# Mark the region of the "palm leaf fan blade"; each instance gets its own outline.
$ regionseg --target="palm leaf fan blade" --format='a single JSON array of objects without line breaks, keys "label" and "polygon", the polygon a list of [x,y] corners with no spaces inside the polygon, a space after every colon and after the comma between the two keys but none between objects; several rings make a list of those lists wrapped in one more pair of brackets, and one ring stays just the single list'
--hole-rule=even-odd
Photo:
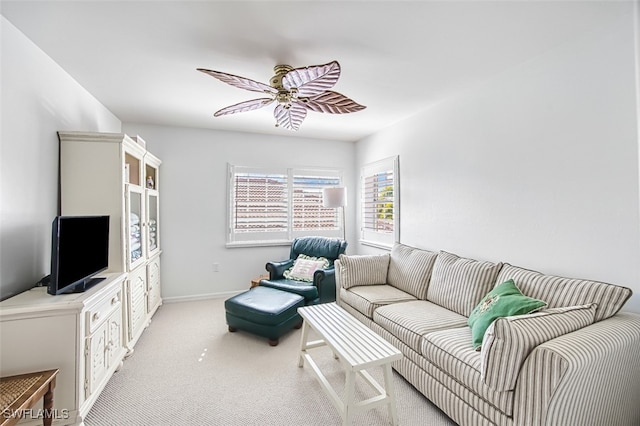
[{"label": "palm leaf fan blade", "polygon": [[232,86],[251,91],[265,93],[276,94],[277,90],[270,86],[247,78],[212,70],[200,68],[196,69]]},{"label": "palm leaf fan blade", "polygon": [[312,66],[294,69],[285,74],[282,80],[283,87],[288,90],[297,89],[299,96],[309,97],[317,95],[333,87],[339,79],[341,71],[340,65],[337,61],[333,61],[327,64]]},{"label": "palm leaf fan blade", "polygon": [[293,104],[288,108],[282,105],[278,105],[274,110],[274,116],[276,119],[276,126],[285,128],[291,130],[299,130],[299,128],[306,116],[307,112],[303,107],[297,104]]},{"label": "palm leaf fan blade", "polygon": [[245,112],[255,110],[266,106],[272,103],[275,99],[267,98],[260,98],[247,101],[241,102],[237,104],[226,107],[214,113],[214,117],[218,117],[223,115],[227,115],[241,112]]},{"label": "palm leaf fan blade", "polygon": [[325,113],[340,114],[356,112],[364,109],[367,107],[357,103],[351,99],[337,92],[331,91],[326,91],[316,96],[311,98],[307,101],[302,103],[303,106],[313,111]]}]

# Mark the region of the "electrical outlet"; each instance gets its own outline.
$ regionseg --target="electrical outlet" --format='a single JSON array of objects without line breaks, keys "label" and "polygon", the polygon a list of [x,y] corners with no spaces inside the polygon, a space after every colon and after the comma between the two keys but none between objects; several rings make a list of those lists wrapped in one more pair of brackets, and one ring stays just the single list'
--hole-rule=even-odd
[{"label": "electrical outlet", "polygon": [[213,263],[213,272],[219,272],[219,263],[215,262],[217,263]]}]

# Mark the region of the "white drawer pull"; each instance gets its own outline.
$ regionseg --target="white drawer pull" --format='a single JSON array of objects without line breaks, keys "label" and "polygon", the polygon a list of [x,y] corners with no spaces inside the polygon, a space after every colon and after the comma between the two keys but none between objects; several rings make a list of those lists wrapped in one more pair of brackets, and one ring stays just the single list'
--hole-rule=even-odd
[{"label": "white drawer pull", "polygon": [[95,312],[97,313],[94,313],[93,318],[92,316],[93,321],[97,321],[100,317],[99,312]]}]

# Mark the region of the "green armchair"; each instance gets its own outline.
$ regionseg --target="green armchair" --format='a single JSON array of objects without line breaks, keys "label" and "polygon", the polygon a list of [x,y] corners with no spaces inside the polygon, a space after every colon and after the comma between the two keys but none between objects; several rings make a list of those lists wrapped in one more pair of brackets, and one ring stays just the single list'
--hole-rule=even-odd
[{"label": "green armchair", "polygon": [[[298,294],[304,297],[306,305],[332,302],[336,300],[336,286],[334,261],[345,252],[347,245],[346,241],[334,238],[320,237],[302,237],[296,239],[292,242],[289,259],[278,261],[268,262],[265,266],[270,278],[261,280],[258,285]],[[300,254],[312,257],[323,257],[329,261],[329,266],[323,269],[315,270],[312,282],[289,279],[284,276],[285,272],[292,267]]]}]

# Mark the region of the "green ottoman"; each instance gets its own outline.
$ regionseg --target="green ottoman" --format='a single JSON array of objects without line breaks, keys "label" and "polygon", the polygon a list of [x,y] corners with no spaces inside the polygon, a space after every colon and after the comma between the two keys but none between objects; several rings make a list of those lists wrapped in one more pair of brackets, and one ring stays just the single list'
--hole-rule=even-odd
[{"label": "green ottoman", "polygon": [[271,346],[277,346],[280,337],[293,328],[300,328],[302,320],[297,311],[298,307],[304,306],[305,301],[304,296],[266,287],[258,286],[225,300],[226,319],[229,331],[233,332],[239,329],[267,338]]}]

